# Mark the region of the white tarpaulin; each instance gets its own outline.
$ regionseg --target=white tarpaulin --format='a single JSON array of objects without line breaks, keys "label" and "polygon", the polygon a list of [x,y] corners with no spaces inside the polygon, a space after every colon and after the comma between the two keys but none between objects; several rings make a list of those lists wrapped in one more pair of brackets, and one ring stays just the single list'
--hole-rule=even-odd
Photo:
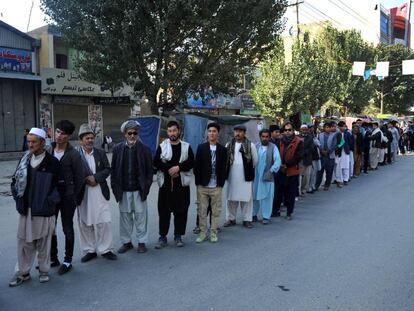
[{"label": "white tarpaulin", "polygon": [[403,60],[402,63],[402,74],[405,75],[410,75],[414,74],[414,60]]},{"label": "white tarpaulin", "polygon": [[389,62],[377,62],[376,73],[377,76],[380,77],[387,77],[389,74]]},{"label": "white tarpaulin", "polygon": [[367,62],[354,62],[353,65],[352,71],[352,75],[357,76],[364,76],[365,69],[366,63]]}]

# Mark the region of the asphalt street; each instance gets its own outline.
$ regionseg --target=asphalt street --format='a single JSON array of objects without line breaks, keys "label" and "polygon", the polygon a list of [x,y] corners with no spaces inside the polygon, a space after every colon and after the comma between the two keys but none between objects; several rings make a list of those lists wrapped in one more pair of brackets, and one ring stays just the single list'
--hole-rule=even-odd
[{"label": "asphalt street", "polygon": [[[17,215],[11,197],[0,194],[0,310],[189,310],[315,310],[414,311],[414,219],[413,186],[414,156],[398,157],[397,163],[353,180],[350,185],[340,190],[333,186],[329,192],[319,192],[300,200],[297,204],[293,220],[277,219],[267,226],[257,224],[250,230],[240,226],[222,229],[219,244],[204,243],[200,245],[195,244],[195,236],[192,232],[196,216],[195,203],[190,206],[185,248],[175,248],[172,244],[164,250],[154,250],[153,246],[157,239],[158,222],[156,205],[158,188],[154,182],[149,199],[150,251],[144,255],[131,250],[113,263],[101,258],[82,264],[77,240],[73,271],[60,277],[55,269],[51,271],[51,282],[39,284],[36,270],[32,270],[32,280],[16,288],[8,288],[8,282],[13,274],[16,261],[16,241]],[[14,168],[15,162],[0,162],[0,186],[6,187],[7,178]],[[115,247],[119,247],[118,207],[112,200]],[[63,252],[63,234],[59,226],[60,260]],[[195,190],[193,186],[191,202],[195,202]]]}]

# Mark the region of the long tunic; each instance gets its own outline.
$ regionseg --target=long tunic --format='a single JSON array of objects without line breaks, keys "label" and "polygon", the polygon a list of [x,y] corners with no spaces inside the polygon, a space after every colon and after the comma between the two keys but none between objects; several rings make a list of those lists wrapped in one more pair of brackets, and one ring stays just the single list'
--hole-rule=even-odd
[{"label": "long tunic", "polygon": [[[263,181],[263,177],[266,165],[267,153],[268,146],[261,145],[257,151],[258,159],[255,171],[255,178],[253,184],[253,200],[262,200],[268,197],[273,197],[274,193],[274,181]],[[273,160],[274,162],[270,169],[271,173],[276,173],[281,163],[279,152],[276,146],[273,152]]]},{"label": "long tunic", "polygon": [[[84,196],[82,202],[78,208],[81,221],[88,226],[111,222],[111,214],[109,202],[103,197],[100,185],[99,184],[93,187],[92,186],[86,185]],[[85,152],[84,153],[85,158],[92,173],[95,174],[96,172],[96,166],[94,157],[93,152],[89,153]]]},{"label": "long tunic", "polygon": [[[252,198],[252,182],[246,182],[245,178],[242,155],[239,151],[242,144],[235,142],[235,149],[234,160],[229,172],[227,191],[227,199],[230,201],[234,201],[249,202]],[[257,162],[257,153],[255,145],[251,142],[251,148],[253,164],[255,166]]]}]

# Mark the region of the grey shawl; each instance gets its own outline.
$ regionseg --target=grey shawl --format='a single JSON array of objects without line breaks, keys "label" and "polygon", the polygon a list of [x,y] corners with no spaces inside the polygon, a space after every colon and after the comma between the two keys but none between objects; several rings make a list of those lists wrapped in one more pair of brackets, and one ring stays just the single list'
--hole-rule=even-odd
[{"label": "grey shawl", "polygon": [[13,176],[13,179],[14,189],[12,189],[12,194],[13,192],[15,196],[19,197],[23,197],[27,184],[28,171],[27,169],[30,161],[31,155],[31,153],[27,151],[22,157],[19,163]]}]

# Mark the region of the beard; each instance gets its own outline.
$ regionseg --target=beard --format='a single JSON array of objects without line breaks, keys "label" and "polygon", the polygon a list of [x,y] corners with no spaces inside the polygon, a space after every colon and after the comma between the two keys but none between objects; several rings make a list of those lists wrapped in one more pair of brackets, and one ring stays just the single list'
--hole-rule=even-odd
[{"label": "beard", "polygon": [[269,141],[263,141],[261,142],[263,146],[267,146],[269,143]]},{"label": "beard", "polygon": [[170,141],[173,141],[174,142],[178,140],[178,136],[175,136],[173,135],[169,137]]}]

